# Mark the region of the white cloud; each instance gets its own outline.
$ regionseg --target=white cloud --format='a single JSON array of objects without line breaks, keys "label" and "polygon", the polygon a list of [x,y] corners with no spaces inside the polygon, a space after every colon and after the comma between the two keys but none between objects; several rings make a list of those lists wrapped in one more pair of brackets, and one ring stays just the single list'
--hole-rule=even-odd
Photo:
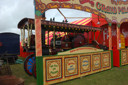
[{"label": "white cloud", "polygon": [[29,17],[34,18],[34,11],[33,0],[2,0],[0,3],[0,32],[16,32],[14,33],[18,32],[19,34],[19,29],[17,27],[18,22],[23,18],[25,17]]},{"label": "white cloud", "polygon": [[[11,32],[18,33],[19,35],[20,31],[17,27],[18,22],[22,19],[26,17],[29,18],[34,18],[34,7],[33,0],[1,0],[0,3],[0,32]],[[68,17],[90,17],[90,14],[88,14],[85,12],[80,11],[76,10],[66,9],[60,9],[65,16]],[[51,20],[49,19],[55,17],[55,21],[63,22],[61,21],[64,19],[62,15],[57,11],[59,10],[54,9],[50,9],[52,10],[48,10],[46,13],[46,16],[47,20]],[[68,19],[69,23],[70,22],[74,20],[79,20],[77,19]]]}]

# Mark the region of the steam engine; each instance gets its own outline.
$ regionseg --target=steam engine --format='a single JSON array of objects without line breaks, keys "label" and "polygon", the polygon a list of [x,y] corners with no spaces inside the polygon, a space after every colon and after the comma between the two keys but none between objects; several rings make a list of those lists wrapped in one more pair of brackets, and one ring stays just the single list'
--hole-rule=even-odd
[{"label": "steam engine", "polygon": [[[71,33],[73,34],[68,34],[62,37],[55,35],[55,40],[53,37],[51,40],[49,45],[42,45],[42,49],[46,49],[42,51],[43,55],[53,55],[58,53],[56,52],[60,52],[64,51],[78,47],[82,46],[87,45],[87,40],[82,33]],[[25,52],[26,51],[35,51],[35,36],[33,35],[31,35],[30,46],[30,48],[27,47],[27,42],[23,47]]]}]

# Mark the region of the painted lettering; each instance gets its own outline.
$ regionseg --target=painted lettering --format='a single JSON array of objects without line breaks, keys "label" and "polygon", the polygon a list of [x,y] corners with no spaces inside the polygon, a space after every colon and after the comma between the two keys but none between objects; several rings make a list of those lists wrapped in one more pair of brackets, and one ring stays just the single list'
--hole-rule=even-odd
[{"label": "painted lettering", "polygon": [[121,14],[122,13],[123,14],[128,13],[128,6],[127,8],[125,7],[118,7],[118,13]]},{"label": "painted lettering", "polygon": [[117,10],[116,7],[105,6],[104,4],[99,4],[101,3],[97,2],[96,5],[97,10],[101,11],[105,13],[112,14],[117,14]]},{"label": "painted lettering", "polygon": [[49,72],[52,74],[54,74],[58,73],[58,71],[52,72],[54,71]]},{"label": "painted lettering", "polygon": [[88,66],[88,64],[84,64],[81,66]]},{"label": "painted lettering", "polygon": [[68,71],[74,70],[76,68],[69,68]]},{"label": "painted lettering", "polygon": [[89,61],[83,61],[83,63],[87,62]]},{"label": "painted lettering", "polygon": [[68,65],[74,64],[76,63],[68,63]]}]

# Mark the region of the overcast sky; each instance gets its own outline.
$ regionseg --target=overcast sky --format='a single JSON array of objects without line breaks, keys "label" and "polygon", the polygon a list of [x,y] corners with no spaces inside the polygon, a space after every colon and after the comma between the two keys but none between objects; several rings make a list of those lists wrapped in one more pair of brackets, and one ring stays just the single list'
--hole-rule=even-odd
[{"label": "overcast sky", "polygon": [[[20,30],[17,27],[18,22],[22,19],[26,17],[29,18],[34,18],[34,7],[33,0],[0,0],[0,32],[11,32],[20,34]],[[65,16],[68,17],[89,17],[92,16],[88,13],[76,10],[66,9],[60,9]],[[55,9],[54,10],[52,9],[53,10],[48,10],[46,13],[46,19],[49,20],[51,20],[49,19],[55,17],[55,21],[60,21],[60,22],[64,19],[59,12]],[[69,23],[70,22],[74,21],[74,19],[68,19]]]}]

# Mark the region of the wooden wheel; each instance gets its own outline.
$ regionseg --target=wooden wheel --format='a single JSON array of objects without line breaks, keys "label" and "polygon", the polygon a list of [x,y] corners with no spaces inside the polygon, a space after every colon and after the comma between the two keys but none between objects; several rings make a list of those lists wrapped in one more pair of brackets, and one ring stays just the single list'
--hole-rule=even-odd
[{"label": "wooden wheel", "polygon": [[27,74],[32,75],[32,68],[34,64],[36,61],[36,59],[35,54],[31,54],[33,55],[30,55],[25,59],[24,64],[24,69]]}]

